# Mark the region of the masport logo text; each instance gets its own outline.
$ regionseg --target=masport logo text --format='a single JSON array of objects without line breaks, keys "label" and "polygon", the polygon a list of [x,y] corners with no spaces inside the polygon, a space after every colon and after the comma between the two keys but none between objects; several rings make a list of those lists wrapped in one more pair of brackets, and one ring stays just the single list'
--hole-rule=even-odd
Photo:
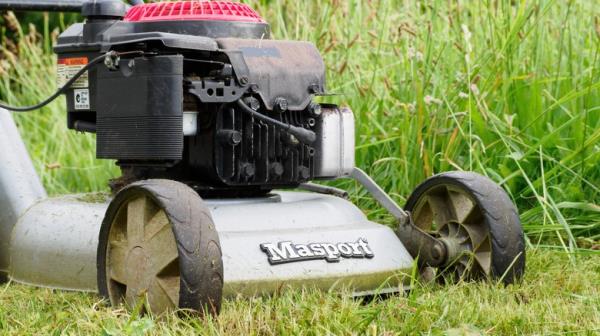
[{"label": "masport logo text", "polygon": [[291,241],[287,241],[276,243],[266,243],[260,244],[261,250],[267,254],[269,263],[273,265],[301,261],[325,259],[328,262],[338,262],[343,258],[373,258],[374,254],[366,240],[361,238],[355,242],[339,243],[335,244],[331,243],[319,243],[295,244]]}]

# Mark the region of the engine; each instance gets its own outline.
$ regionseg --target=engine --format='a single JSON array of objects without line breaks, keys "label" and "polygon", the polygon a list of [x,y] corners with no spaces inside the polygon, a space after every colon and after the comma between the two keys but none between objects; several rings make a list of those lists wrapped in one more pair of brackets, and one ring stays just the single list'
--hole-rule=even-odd
[{"label": "engine", "polygon": [[87,22],[69,27],[59,38],[57,44],[59,84],[64,84],[91,60],[109,52],[103,62],[91,68],[67,90],[68,127],[77,131],[97,133],[97,158],[116,160],[124,175],[113,183],[114,188],[140,179],[167,178],[186,182],[202,194],[231,195],[236,196],[262,194],[274,188],[292,188],[310,180],[333,179],[350,174],[354,166],[354,119],[351,110],[332,105],[316,103],[315,98],[326,94],[324,63],[316,47],[308,42],[271,40],[269,25],[254,11],[242,3],[195,1],[164,2],[138,5],[128,9],[120,2],[98,0],[85,4],[82,12]]}]

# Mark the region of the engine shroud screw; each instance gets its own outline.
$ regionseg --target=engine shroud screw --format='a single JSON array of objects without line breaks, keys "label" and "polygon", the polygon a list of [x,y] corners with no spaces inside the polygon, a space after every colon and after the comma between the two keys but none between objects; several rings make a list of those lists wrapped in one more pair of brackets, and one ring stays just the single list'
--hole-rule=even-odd
[{"label": "engine shroud screw", "polygon": [[308,89],[309,93],[313,94],[317,94],[321,93],[321,89],[319,84],[311,84]]},{"label": "engine shroud screw", "polygon": [[250,178],[254,176],[256,171],[254,165],[250,163],[245,163],[247,164],[243,164],[241,168],[241,175],[246,178]]},{"label": "engine shroud screw", "polygon": [[256,98],[252,97],[249,97],[244,100],[247,105],[252,109],[256,111],[259,110],[260,106],[260,102]]},{"label": "engine shroud screw", "polygon": [[280,97],[275,99],[275,103],[274,105],[276,112],[283,113],[287,111],[288,109],[288,101],[284,98]]},{"label": "engine shroud screw", "polygon": [[251,84],[249,88],[249,91],[252,93],[258,93],[259,89],[259,86],[256,84]]},{"label": "engine shroud screw", "polygon": [[298,168],[298,171],[299,177],[304,180],[308,180],[310,177],[310,172],[309,168],[302,166]]},{"label": "engine shroud screw", "polygon": [[311,116],[312,115],[314,117],[319,117],[322,113],[322,108],[320,104],[315,103],[311,103],[309,106],[308,110]]},{"label": "engine shroud screw", "polygon": [[271,173],[276,176],[280,176],[283,175],[284,171],[283,165],[281,163],[277,162],[273,162],[270,166]]},{"label": "engine shroud screw", "polygon": [[119,55],[113,52],[112,52],[108,54],[107,54],[104,60],[104,64],[109,70],[114,71],[118,70],[119,67],[120,57]]},{"label": "engine shroud screw", "polygon": [[220,142],[231,146],[235,146],[239,145],[242,141],[242,136],[240,132],[233,130],[220,130],[217,134],[217,136]]}]

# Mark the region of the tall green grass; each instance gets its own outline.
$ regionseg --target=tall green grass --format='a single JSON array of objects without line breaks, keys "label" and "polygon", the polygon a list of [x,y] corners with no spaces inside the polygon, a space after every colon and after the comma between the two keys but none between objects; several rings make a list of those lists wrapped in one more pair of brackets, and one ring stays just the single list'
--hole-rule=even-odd
[{"label": "tall green grass", "polygon": [[[328,89],[336,95],[323,100],[353,107],[357,120],[357,162],[402,204],[418,182],[433,174],[448,170],[473,170],[486,175],[504,186],[518,206],[530,244],[558,246],[568,251],[595,246],[600,238],[600,8],[595,1],[532,0],[528,1],[500,0],[467,1],[333,0],[314,1],[248,0],[271,24],[274,38],[313,41],[321,51],[327,65]],[[16,117],[22,133],[44,183],[52,194],[101,190],[106,189],[106,180],[119,174],[113,163],[94,159],[94,137],[66,131],[64,101],[58,101],[41,111]],[[0,99],[12,104],[23,105],[36,103],[55,89],[54,57],[43,48],[54,35],[47,29],[45,34],[18,31],[18,52],[4,40],[0,65]],[[349,180],[335,183],[352,191],[353,199],[374,218],[385,220],[385,215],[357,185]]]}]

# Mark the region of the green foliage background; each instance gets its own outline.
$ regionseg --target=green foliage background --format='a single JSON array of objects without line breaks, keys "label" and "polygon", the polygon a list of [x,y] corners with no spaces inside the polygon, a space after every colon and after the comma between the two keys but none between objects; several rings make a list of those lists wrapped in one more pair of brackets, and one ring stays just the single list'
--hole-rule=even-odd
[{"label": "green foliage background", "polygon": [[[175,313],[160,318],[108,307],[95,295],[34,288],[9,283],[0,286],[0,334],[100,334],[104,335],[183,334],[417,334],[454,335],[575,334],[594,335],[600,332],[600,266],[598,262],[600,234],[600,6],[596,0],[422,0],[324,0],[320,1],[248,0],[271,23],[274,38],[313,41],[326,59],[329,91],[339,94],[328,100],[352,107],[357,117],[357,160],[401,205],[416,185],[430,175],[447,170],[473,170],[491,177],[507,190],[519,208],[529,244],[527,270],[523,283],[505,286],[489,282],[448,285],[414,283],[411,292],[382,301],[360,302],[343,295],[306,290],[290,291],[267,298],[226,300],[219,319],[183,319]],[[77,134],[66,129],[64,101],[60,99],[38,112],[14,116],[44,184],[51,194],[107,190],[107,180],[120,174],[113,162],[95,160],[95,139],[92,135]],[[77,20],[77,16],[34,14],[20,14],[18,20],[9,14],[0,19],[0,100],[17,106],[38,103],[55,90],[55,61],[50,48],[59,30]],[[336,181],[335,185],[349,189],[354,201],[375,220],[391,222],[366,193],[351,181]]]},{"label": "green foliage background", "polygon": [[[249,2],[271,23],[274,38],[313,41],[322,52],[327,66],[329,92],[340,94],[328,100],[352,107],[357,117],[357,162],[402,204],[418,182],[433,174],[448,170],[473,170],[487,175],[502,185],[518,205],[531,244],[557,245],[569,250],[594,247],[600,237],[600,32],[599,24],[600,6],[594,1],[502,1],[449,1],[347,0],[307,1],[262,0]],[[44,183],[52,194],[106,190],[106,180],[119,174],[113,163],[94,159],[94,137],[66,131],[63,100],[59,100],[41,111],[16,117]],[[0,100],[19,105],[35,103],[55,90],[54,58],[50,46],[59,29],[78,18],[73,16],[32,14],[20,16],[21,25],[11,26],[11,15],[4,15],[0,53]],[[350,189],[355,200],[373,218],[386,221],[385,214],[351,181],[338,181],[336,185]]]}]

